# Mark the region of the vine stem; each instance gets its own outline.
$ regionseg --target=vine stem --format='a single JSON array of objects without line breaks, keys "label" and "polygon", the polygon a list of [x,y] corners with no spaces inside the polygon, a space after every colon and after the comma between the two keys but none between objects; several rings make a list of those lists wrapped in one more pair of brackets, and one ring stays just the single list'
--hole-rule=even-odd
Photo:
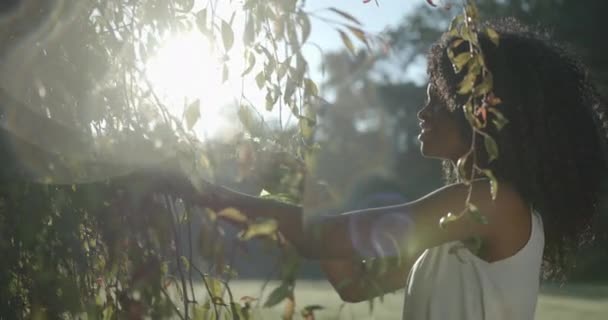
[{"label": "vine stem", "polygon": [[219,312],[217,308],[217,306],[213,300],[214,296],[213,293],[210,288],[206,278],[207,278],[208,275],[207,275],[200,270],[197,266],[193,265],[192,264],[192,268],[200,275],[206,289],[210,298],[211,303],[213,306],[216,320],[219,320]]},{"label": "vine stem", "polygon": [[181,257],[181,242],[179,238],[175,221],[177,218],[175,215],[175,209],[172,198],[168,196],[164,197],[165,202],[168,206],[169,212],[171,216],[171,224],[175,242],[176,248],[176,253],[175,255],[177,267],[180,278],[182,289],[184,309],[185,319],[189,319],[189,311],[188,305],[189,301],[188,296],[188,288],[182,268]]}]

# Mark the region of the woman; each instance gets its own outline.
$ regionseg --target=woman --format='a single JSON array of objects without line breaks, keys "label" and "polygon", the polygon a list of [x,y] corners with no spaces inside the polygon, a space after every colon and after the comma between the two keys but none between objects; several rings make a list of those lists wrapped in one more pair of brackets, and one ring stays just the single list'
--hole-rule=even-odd
[{"label": "woman", "polygon": [[[453,39],[445,35],[432,47],[428,56],[428,100],[419,113],[421,151],[426,157],[444,160],[449,184],[416,201],[385,207],[371,208],[318,219],[304,227],[301,207],[255,198],[220,188],[206,199],[217,209],[233,205],[251,217],[276,218],[282,233],[304,257],[319,260],[329,280],[345,302],[355,302],[406,287],[404,319],[534,319],[542,261],[546,272],[557,274],[565,271],[570,264],[568,257],[589,231],[592,218],[597,211],[602,179],[606,171],[604,152],[606,132],[604,106],[599,103],[583,67],[546,38],[509,19],[491,26],[500,34],[500,43],[497,47],[485,35],[479,35],[488,68],[494,75],[494,92],[502,101],[497,107],[510,122],[502,129],[488,131],[497,141],[500,152],[498,159],[489,161],[482,145],[476,147],[478,166],[492,170],[499,183],[498,195],[493,201],[488,180],[478,179],[473,182],[471,202],[477,206],[488,222],[484,224],[465,216],[440,228],[438,222],[445,214],[463,211],[469,188],[461,182],[454,168],[455,161],[469,150],[472,132],[459,106],[463,99],[455,91],[462,75],[455,74],[445,51]],[[384,272],[369,275],[360,260],[399,255],[400,263],[386,264]],[[480,251],[471,250],[469,239],[481,239]],[[455,50],[465,50],[466,42]]]}]

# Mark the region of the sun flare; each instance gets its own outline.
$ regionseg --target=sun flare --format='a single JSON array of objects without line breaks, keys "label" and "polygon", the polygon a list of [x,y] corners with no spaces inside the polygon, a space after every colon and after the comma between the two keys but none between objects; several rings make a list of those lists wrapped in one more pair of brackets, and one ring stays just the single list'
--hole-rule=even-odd
[{"label": "sun flare", "polygon": [[198,33],[193,32],[174,36],[167,39],[155,56],[146,63],[146,74],[154,89],[160,97],[172,115],[181,119],[184,113],[185,106],[197,99],[201,100],[201,116],[194,129],[198,136],[214,136],[226,125],[226,121],[221,114],[221,108],[230,102],[231,93],[227,85],[222,84],[222,67],[218,53],[213,51],[210,44],[206,38]]}]

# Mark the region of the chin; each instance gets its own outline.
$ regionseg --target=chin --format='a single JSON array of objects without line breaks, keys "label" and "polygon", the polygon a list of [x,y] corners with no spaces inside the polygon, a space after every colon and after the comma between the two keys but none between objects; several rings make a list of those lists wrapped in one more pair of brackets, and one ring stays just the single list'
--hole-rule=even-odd
[{"label": "chin", "polygon": [[431,145],[428,144],[430,143],[421,142],[421,144],[420,151],[422,156],[426,158],[439,159],[447,159],[448,157],[440,150],[438,150]]}]

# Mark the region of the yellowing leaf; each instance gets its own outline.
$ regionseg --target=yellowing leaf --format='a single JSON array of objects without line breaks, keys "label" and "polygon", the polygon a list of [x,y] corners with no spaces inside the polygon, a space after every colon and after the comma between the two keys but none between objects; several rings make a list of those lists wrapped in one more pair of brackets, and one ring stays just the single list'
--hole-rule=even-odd
[{"label": "yellowing leaf", "polygon": [[343,43],[346,46],[350,53],[354,55],[355,53],[355,49],[353,44],[351,40],[346,33],[341,30],[338,30],[339,33]]},{"label": "yellowing leaf", "polygon": [[456,56],[451,60],[453,68],[456,73],[460,73],[465,65],[469,62],[472,56],[469,52],[463,52],[465,53],[461,53]]},{"label": "yellowing leaf", "polygon": [[486,33],[491,41],[497,46],[499,45],[499,34],[493,29],[489,27],[487,28],[486,29]]},{"label": "yellowing leaf", "polygon": [[369,45],[365,32],[359,28],[348,26],[348,28],[355,37],[365,44],[368,49],[370,48]]},{"label": "yellowing leaf", "polygon": [[239,237],[243,240],[248,240],[254,237],[261,236],[271,236],[275,234],[278,229],[278,225],[277,221],[273,219],[270,219],[265,221],[249,225],[248,229],[243,232]]},{"label": "yellowing leaf", "polygon": [[337,14],[350,21],[358,25],[362,25],[360,21],[350,14],[336,8],[332,7],[327,9]]},{"label": "yellowing leaf", "polygon": [[225,218],[238,223],[246,223],[248,220],[247,216],[246,216],[238,210],[234,208],[230,207],[230,208],[223,209],[223,210],[216,214],[219,217]]},{"label": "yellowing leaf", "polygon": [[185,256],[181,256],[180,259],[182,265],[185,270],[188,271],[190,267],[190,262]]},{"label": "yellowing leaf", "polygon": [[[219,280],[215,278],[209,276],[205,276],[205,280],[208,286],[208,290],[209,290],[212,296],[212,299],[221,298],[223,294],[223,283]],[[213,302],[216,303],[216,301]]]}]

